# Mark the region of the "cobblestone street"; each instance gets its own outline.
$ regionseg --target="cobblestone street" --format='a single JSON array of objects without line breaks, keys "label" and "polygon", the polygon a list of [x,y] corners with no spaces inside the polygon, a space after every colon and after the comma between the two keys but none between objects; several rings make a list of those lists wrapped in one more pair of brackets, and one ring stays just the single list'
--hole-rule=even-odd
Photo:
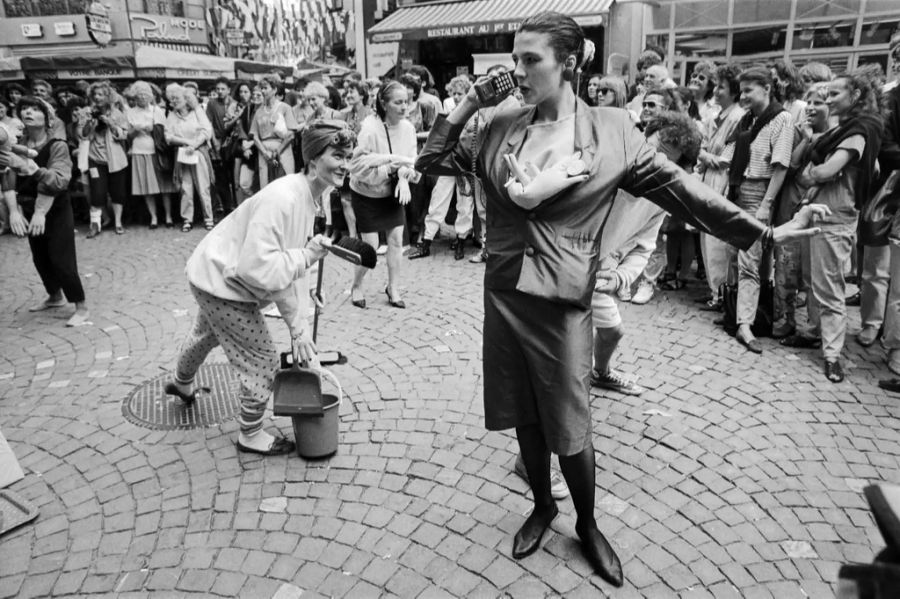
[{"label": "cobblestone street", "polygon": [[[517,449],[514,434],[484,431],[481,383],[482,266],[454,260],[446,239],[438,240],[432,258],[405,262],[401,288],[408,310],[391,309],[383,292],[387,276],[383,260],[366,281],[367,310],[349,304],[350,265],[330,257],[324,262],[327,310],[319,327],[319,348],[342,350],[350,362],[332,368],[344,387],[338,454],[312,462],[295,456],[264,459],[236,452],[237,422],[171,432],[136,426],[123,417],[123,401],[141,385],[169,371],[196,310],[183,273],[184,261],[205,232],[150,231],[134,226],[123,236],[106,233],[92,241],[77,233],[79,264],[91,311],[91,325],[66,329],[71,308],[32,314],[26,309],[44,297],[25,241],[0,236],[0,331],[0,425],[27,476],[9,488],[40,507],[38,519],[0,538],[0,597],[72,596],[293,598],[301,597],[666,597],[824,598],[833,596],[840,563],[870,560],[884,545],[860,491],[869,482],[900,483],[900,397],[886,394],[875,384],[888,373],[879,344],[864,350],[848,335],[845,357],[848,379],[837,386],[825,380],[817,351],[791,350],[766,339],[762,356],[752,355],[712,324],[713,315],[697,310],[702,287],[695,280],[687,291],[660,293],[648,306],[621,305],[627,332],[615,365],[649,389],[639,397],[595,393],[592,401],[597,459],[597,521],[622,558],[626,584],[616,590],[592,574],[576,543],[572,500],[559,501],[561,512],[538,552],[520,561],[511,559],[512,538],[531,506],[527,485],[512,472]],[[289,349],[288,331],[278,319],[268,319],[280,352]],[[293,439],[291,419],[275,418],[275,426]],[[850,332],[859,329],[858,309],[853,308]],[[226,362],[217,349],[208,362]]]}]

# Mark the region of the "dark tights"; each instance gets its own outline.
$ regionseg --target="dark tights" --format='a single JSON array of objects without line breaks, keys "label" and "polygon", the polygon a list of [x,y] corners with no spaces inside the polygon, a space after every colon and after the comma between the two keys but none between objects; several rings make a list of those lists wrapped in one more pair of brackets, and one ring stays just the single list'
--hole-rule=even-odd
[{"label": "dark tights", "polygon": [[[580,536],[588,530],[596,528],[596,521],[594,517],[595,497],[595,459],[593,446],[590,445],[578,453],[570,456],[559,456],[560,468],[570,491],[577,515],[576,530]],[[539,425],[530,425],[516,428],[516,434],[535,502],[535,514],[555,512],[555,504],[550,492],[550,453]]]}]

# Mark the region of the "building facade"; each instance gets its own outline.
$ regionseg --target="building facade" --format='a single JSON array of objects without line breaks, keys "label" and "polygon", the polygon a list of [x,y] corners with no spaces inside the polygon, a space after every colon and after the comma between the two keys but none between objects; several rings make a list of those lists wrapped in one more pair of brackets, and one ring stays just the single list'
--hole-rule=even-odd
[{"label": "building facade", "polygon": [[900,31],[900,0],[657,0],[653,2],[630,3],[630,14],[641,22],[642,43],[656,45],[666,50],[675,81],[684,82],[692,67],[698,60],[733,61],[744,64],[789,58],[797,66],[812,61],[826,63],[836,72],[868,63],[879,63],[886,73],[890,72],[888,42],[893,34]]}]

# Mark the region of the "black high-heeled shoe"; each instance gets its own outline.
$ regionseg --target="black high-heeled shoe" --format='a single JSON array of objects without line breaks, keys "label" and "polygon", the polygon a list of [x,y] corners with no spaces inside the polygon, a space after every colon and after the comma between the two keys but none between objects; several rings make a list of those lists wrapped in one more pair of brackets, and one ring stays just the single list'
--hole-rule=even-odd
[{"label": "black high-heeled shoe", "polygon": [[393,307],[401,309],[405,309],[407,304],[402,300],[394,300],[390,292],[389,287],[385,287],[385,294],[387,295],[389,304]]},{"label": "black high-heeled shoe", "polygon": [[168,395],[172,395],[178,397],[187,405],[193,404],[196,400],[198,393],[208,393],[212,390],[208,387],[198,387],[188,394],[181,392],[173,381],[168,381],[164,387],[164,392]]},{"label": "black high-heeled shoe", "polygon": [[353,289],[351,289],[351,304],[356,307],[361,309],[365,309],[366,307],[366,302],[365,298],[357,300],[353,298]]}]

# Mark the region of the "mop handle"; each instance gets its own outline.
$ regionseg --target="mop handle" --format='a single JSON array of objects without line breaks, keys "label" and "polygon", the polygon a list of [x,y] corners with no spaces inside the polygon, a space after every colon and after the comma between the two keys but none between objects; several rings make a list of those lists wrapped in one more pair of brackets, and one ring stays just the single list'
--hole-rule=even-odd
[{"label": "mop handle", "polygon": [[[323,257],[319,262],[318,272],[317,277],[316,296],[320,302],[321,300],[321,291],[323,282],[324,258]],[[316,343],[320,309],[318,305],[315,305],[313,331],[313,336],[312,334],[313,343]]]}]

